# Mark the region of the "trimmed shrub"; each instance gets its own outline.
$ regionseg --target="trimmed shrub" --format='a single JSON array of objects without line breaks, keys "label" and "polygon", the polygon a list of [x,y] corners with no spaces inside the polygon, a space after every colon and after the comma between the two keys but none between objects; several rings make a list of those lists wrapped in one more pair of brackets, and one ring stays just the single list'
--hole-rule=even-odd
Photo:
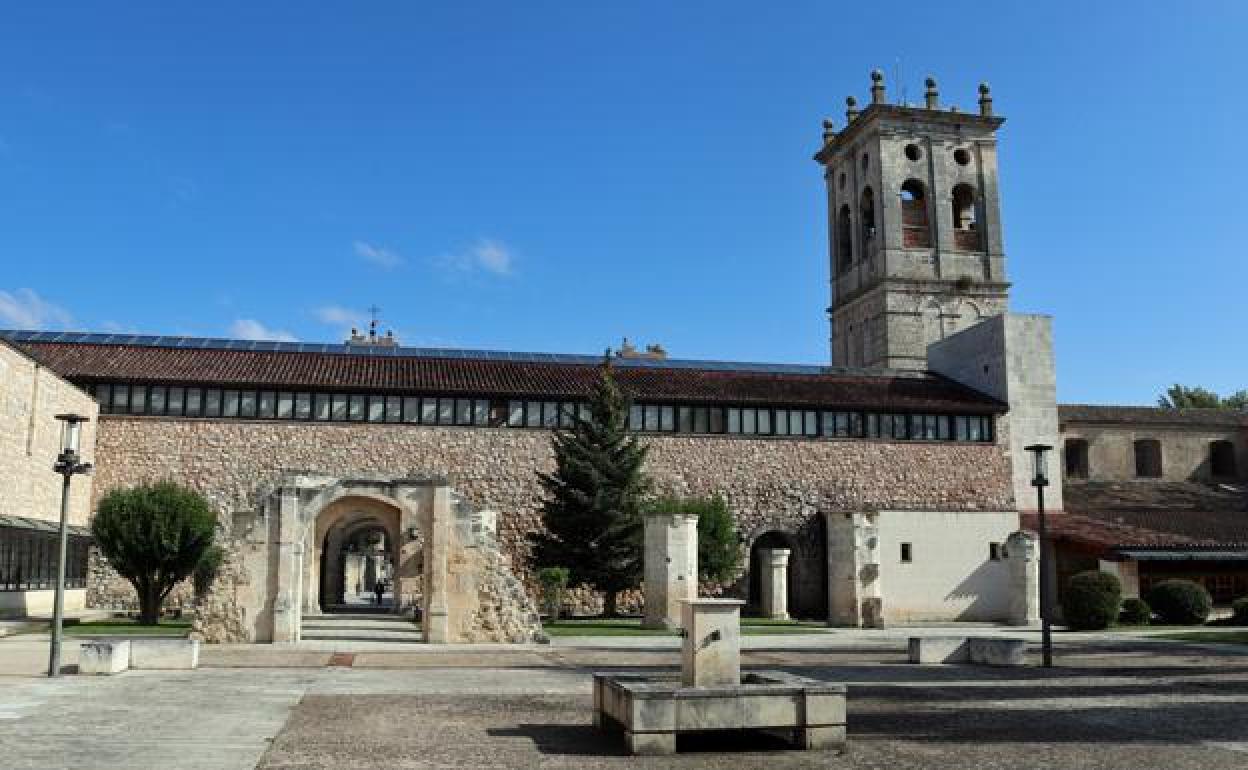
[{"label": "trimmed shrub", "polygon": [[1148,625],[1151,621],[1152,610],[1145,600],[1137,598],[1128,598],[1123,600],[1118,622],[1123,625]]},{"label": "trimmed shrub", "polygon": [[1148,592],[1147,601],[1163,623],[1178,625],[1199,625],[1205,622],[1212,608],[1212,600],[1206,589],[1198,583],[1186,580],[1166,580],[1156,585]]},{"label": "trimmed shrub", "polygon": [[570,578],[570,569],[563,567],[546,567],[538,570],[537,574],[538,580],[541,585],[544,603],[551,621],[556,623],[560,618],[563,595]]},{"label": "trimmed shrub", "polygon": [[1234,625],[1248,625],[1248,597],[1243,597],[1234,600],[1231,605],[1232,609],[1232,615],[1231,620]]},{"label": "trimmed shrub", "polygon": [[1069,581],[1060,601],[1067,626],[1076,630],[1096,630],[1108,628],[1118,617],[1121,603],[1121,585],[1117,576],[1093,570],[1076,574]]}]

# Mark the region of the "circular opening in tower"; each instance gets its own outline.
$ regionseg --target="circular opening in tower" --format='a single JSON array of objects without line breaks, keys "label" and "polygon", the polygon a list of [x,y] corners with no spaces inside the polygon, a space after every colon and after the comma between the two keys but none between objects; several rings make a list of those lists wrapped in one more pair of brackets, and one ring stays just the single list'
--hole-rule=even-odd
[{"label": "circular opening in tower", "polygon": [[911,161],[917,161],[921,159],[922,155],[922,150],[917,144],[911,143],[905,146],[904,151],[906,157]]},{"label": "circular opening in tower", "polygon": [[964,148],[959,148],[954,151],[954,160],[960,165],[965,166],[969,164],[971,159],[969,151]]}]

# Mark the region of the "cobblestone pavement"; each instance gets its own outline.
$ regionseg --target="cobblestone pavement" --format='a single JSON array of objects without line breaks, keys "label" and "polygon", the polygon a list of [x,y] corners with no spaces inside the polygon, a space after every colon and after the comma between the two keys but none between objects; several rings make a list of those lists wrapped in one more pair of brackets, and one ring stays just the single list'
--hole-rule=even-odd
[{"label": "cobblestone pavement", "polygon": [[[789,751],[779,739],[734,735],[685,739],[676,758],[625,758],[620,738],[590,727],[590,671],[612,668],[671,668],[677,664],[676,651],[662,647],[566,647],[505,653],[368,651],[342,657],[331,667],[327,653],[272,648],[215,648],[205,656],[211,667],[191,672],[132,671],[115,677],[0,677],[0,766],[7,768],[359,768],[834,767],[871,768],[1133,768],[1248,768],[1248,656],[1240,650],[1110,639],[1062,644],[1057,669],[906,665],[899,648],[849,650],[778,642],[746,653],[746,666],[776,668],[850,685],[850,751],[845,755]],[[22,648],[11,639],[0,641],[0,670]]]}]

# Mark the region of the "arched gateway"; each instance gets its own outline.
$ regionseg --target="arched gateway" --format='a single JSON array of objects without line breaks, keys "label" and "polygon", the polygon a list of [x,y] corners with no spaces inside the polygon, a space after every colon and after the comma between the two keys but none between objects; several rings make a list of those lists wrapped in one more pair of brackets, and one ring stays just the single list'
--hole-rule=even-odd
[{"label": "arched gateway", "polygon": [[343,478],[314,473],[290,472],[261,494],[261,507],[249,521],[236,520],[234,550],[242,564],[243,579],[220,589],[230,591],[238,622],[225,626],[243,628],[244,639],[223,638],[212,641],[299,642],[303,614],[318,614],[343,602],[348,587],[350,545],[364,542],[376,548],[374,568],[392,581],[392,610],[419,616],[425,642],[530,641],[541,631],[536,608],[496,545],[494,513],[474,510],[457,498],[445,478]]}]

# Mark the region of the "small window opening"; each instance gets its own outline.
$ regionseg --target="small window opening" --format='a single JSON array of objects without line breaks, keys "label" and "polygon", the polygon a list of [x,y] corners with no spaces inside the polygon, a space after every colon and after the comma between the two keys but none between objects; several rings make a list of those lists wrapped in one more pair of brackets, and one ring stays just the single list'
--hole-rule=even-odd
[{"label": "small window opening", "polygon": [[989,558],[993,561],[1000,561],[1002,558],[1002,544],[994,542],[989,544]]},{"label": "small window opening", "polygon": [[900,558],[902,563],[912,563],[912,543],[900,543]]},{"label": "small window opening", "polygon": [[876,230],[874,215],[874,205],[873,192],[870,187],[865,187],[860,197],[860,218],[864,243],[874,238]]},{"label": "small window opening", "polygon": [[849,204],[841,205],[836,224],[837,238],[837,250],[838,262],[842,271],[847,270],[852,263],[852,233],[851,214]]},{"label": "small window opening", "polygon": [[1087,441],[1083,439],[1068,439],[1065,443],[1064,453],[1065,459],[1065,478],[1084,479],[1088,478],[1089,472],[1089,465],[1088,460],[1089,446]]},{"label": "small window opening", "polygon": [[971,186],[963,183],[955,186],[952,191],[952,215],[956,248],[963,250],[970,251],[981,249],[981,243],[976,221],[975,192]]},{"label": "small window opening", "polygon": [[1212,441],[1210,447],[1211,473],[1214,477],[1232,478],[1237,475],[1235,452],[1233,442],[1225,440]]},{"label": "small window opening", "polygon": [[1162,452],[1159,440],[1153,439],[1142,439],[1134,441],[1134,449],[1136,472],[1136,477],[1147,478],[1158,478],[1162,476]]}]

